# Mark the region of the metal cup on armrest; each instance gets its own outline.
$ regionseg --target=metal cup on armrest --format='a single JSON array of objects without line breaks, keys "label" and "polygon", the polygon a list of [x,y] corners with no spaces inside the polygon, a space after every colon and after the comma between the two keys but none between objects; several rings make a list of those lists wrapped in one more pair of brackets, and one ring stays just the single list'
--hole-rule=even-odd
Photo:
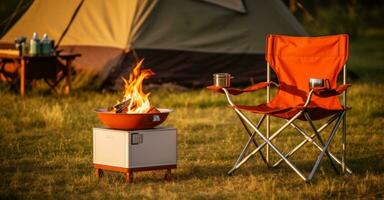
[{"label": "metal cup on armrest", "polygon": [[326,84],[324,79],[312,78],[310,78],[309,81],[309,88],[312,89],[319,87],[325,87],[325,83]]},{"label": "metal cup on armrest", "polygon": [[228,73],[216,73],[214,74],[213,75],[213,82],[214,86],[222,87],[227,88],[225,87],[230,87],[231,84],[230,83],[232,78],[235,78]]}]

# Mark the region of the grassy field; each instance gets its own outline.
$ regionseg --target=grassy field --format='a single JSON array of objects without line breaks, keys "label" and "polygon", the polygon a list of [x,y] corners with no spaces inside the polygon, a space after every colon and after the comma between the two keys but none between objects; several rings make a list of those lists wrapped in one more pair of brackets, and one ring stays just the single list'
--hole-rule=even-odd
[{"label": "grassy field", "polygon": [[[320,169],[311,183],[304,183],[285,163],[275,169],[267,169],[258,155],[248,162],[232,176],[227,176],[226,172],[230,169],[247,137],[234,113],[226,107],[225,97],[202,89],[184,92],[158,90],[152,91],[151,98],[153,105],[175,109],[165,124],[178,128],[178,168],[174,172],[174,179],[169,182],[163,181],[164,171],[137,173],[134,184],[125,184],[123,174],[109,172],[101,179],[95,178],[92,166],[92,127],[102,126],[92,109],[99,107],[104,107],[114,104],[121,95],[117,93],[102,94],[96,91],[76,90],[69,96],[57,96],[48,95],[39,90],[35,90],[23,98],[6,90],[4,85],[0,85],[0,199],[119,199],[123,198],[142,199],[274,199],[383,198],[384,194],[384,97],[383,38],[355,40],[351,45],[350,68],[360,76],[360,80],[352,80],[354,85],[349,94],[349,103],[353,108],[348,114],[348,162],[355,174],[348,176],[339,176],[333,172],[325,156]],[[318,152],[310,144],[291,158],[297,165],[304,168],[308,172]],[[295,144],[301,142],[301,137],[290,128],[274,143],[286,152]],[[263,103],[265,92],[259,92],[236,98],[236,102],[246,104]],[[330,148],[336,154],[340,155],[340,145],[336,144]],[[334,141],[340,143],[340,131]],[[272,122],[281,123],[274,119]]]}]

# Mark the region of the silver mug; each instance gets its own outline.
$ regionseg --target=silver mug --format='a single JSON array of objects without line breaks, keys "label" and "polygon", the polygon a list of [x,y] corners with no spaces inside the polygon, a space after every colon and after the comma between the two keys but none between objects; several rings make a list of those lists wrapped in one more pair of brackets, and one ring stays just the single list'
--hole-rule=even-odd
[{"label": "silver mug", "polygon": [[213,74],[213,82],[215,86],[222,87],[230,87],[231,83],[231,79],[235,77],[231,76],[231,74],[227,73],[226,73],[217,73]]},{"label": "silver mug", "polygon": [[312,89],[318,87],[325,87],[326,85],[326,81],[325,79],[311,78],[309,80],[309,88]]}]

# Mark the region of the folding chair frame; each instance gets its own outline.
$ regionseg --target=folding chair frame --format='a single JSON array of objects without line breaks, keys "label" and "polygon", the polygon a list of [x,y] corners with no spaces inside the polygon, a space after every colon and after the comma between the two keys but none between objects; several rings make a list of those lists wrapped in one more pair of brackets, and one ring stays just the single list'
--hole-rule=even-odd
[{"label": "folding chair frame", "polygon": [[[265,164],[269,167],[276,167],[284,161],[305,181],[310,181],[318,169],[321,161],[325,154],[329,158],[330,162],[336,173],[339,173],[334,161],[341,166],[342,172],[352,174],[352,171],[346,165],[346,121],[347,93],[346,89],[343,93],[343,102],[344,110],[337,113],[328,119],[324,125],[317,129],[315,126],[306,109],[310,102],[313,94],[313,90],[310,91],[302,110],[297,113],[275,132],[270,136],[270,116],[263,114],[258,123],[254,124],[243,112],[238,109],[232,101],[230,94],[226,88],[222,88],[226,96],[228,102],[233,108],[246,130],[249,136],[249,138],[236,161],[232,169],[228,171],[229,176],[235,172],[235,171],[257,153],[259,153]],[[311,143],[321,151],[311,171],[307,177],[288,159],[291,156],[298,150],[308,142]],[[284,131],[289,125],[296,129],[299,133],[306,138],[293,149],[284,155],[271,141]],[[341,160],[329,151],[329,147],[342,121],[342,153]],[[294,122],[299,116],[304,116],[312,129],[313,133],[312,136],[298,126]],[[319,133],[335,121],[336,121],[334,126],[330,133],[329,138],[324,142]],[[271,165],[270,160],[270,151],[271,149],[279,155],[281,159]],[[262,123],[266,118],[266,134],[264,135],[259,129]],[[246,156],[244,156],[251,142],[257,147]],[[343,84],[346,84],[346,64],[343,67]],[[264,142],[259,145],[256,142],[254,138],[257,134]],[[267,82],[270,82],[270,67],[267,63]],[[267,89],[267,102],[270,102],[270,87],[268,84]],[[261,151],[261,149],[266,146],[266,155],[265,157]],[[319,143],[314,140],[314,137],[318,139]]]}]

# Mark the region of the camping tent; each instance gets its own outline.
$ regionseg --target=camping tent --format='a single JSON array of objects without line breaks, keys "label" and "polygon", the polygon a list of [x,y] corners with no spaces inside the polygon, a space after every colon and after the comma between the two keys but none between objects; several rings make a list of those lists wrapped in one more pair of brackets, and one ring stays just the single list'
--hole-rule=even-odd
[{"label": "camping tent", "polygon": [[156,81],[177,82],[183,84],[208,84],[211,79],[211,74],[215,72],[228,72],[236,76],[235,82],[243,82],[252,79],[259,79],[265,70],[264,56],[265,36],[270,33],[276,34],[307,35],[303,28],[280,0],[131,0],[116,0],[112,1],[96,0],[79,0],[65,1],[35,0],[26,12],[18,21],[0,40],[0,44],[11,44],[18,35],[31,36],[33,32],[46,33],[57,42],[60,49],[82,53],[82,57],[74,63],[79,70],[97,72],[107,84],[114,84],[119,77],[128,73],[133,62],[138,58],[145,58],[145,67],[151,68],[156,74],[151,80]]}]

